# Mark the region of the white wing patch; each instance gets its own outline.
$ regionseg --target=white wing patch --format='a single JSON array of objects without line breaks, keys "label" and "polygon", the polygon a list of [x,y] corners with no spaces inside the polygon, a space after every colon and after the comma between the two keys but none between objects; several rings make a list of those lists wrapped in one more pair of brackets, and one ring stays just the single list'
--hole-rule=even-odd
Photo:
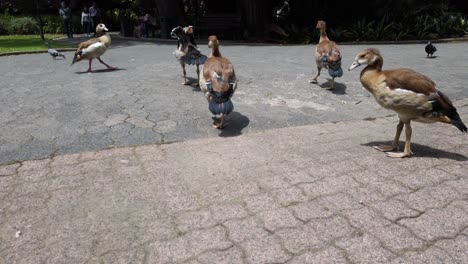
[{"label": "white wing patch", "polygon": [[416,93],[410,90],[399,88],[393,90],[391,89],[387,86],[385,87],[392,92],[394,92],[400,94],[413,94],[421,96],[425,96],[425,94],[420,93]]},{"label": "white wing patch", "polygon": [[106,49],[105,45],[101,42],[97,42],[84,49],[83,50],[83,55],[88,54],[92,56],[100,56],[104,53]]}]

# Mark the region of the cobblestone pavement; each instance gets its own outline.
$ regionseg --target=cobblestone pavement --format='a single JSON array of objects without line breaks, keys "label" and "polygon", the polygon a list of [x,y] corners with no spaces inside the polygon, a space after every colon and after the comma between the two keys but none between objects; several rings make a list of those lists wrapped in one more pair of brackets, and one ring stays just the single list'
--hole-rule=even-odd
[{"label": "cobblestone pavement", "polygon": [[[161,145],[152,145],[61,155],[50,158],[0,166],[0,263],[184,263],[196,264],[249,263],[468,263],[468,148],[467,137],[452,126],[414,124],[413,129],[413,150],[417,156],[410,159],[390,159],[370,146],[391,140],[395,131],[396,117],[374,119],[276,129],[229,138],[206,138]],[[468,99],[456,102],[462,117],[468,116]]]},{"label": "cobblestone pavement", "polygon": [[[55,155],[120,147],[179,141],[190,139],[237,135],[271,129],[387,116],[394,113],[381,109],[359,83],[359,71],[346,72],[338,81],[337,90],[332,92],[307,82],[316,71],[313,60],[314,46],[221,46],[221,52],[233,61],[240,81],[238,91],[234,97],[235,112],[226,120],[230,124],[222,133],[211,128],[212,121],[205,99],[198,89],[181,85],[181,68],[173,56],[174,45],[161,45],[120,40],[102,57],[105,61],[122,69],[110,72],[102,71],[91,74],[78,74],[87,68],[87,62],[70,65],[72,53],[67,51],[67,60],[52,60],[48,54],[41,54],[0,57],[0,69],[3,74],[0,80],[0,165],[11,162],[51,157]],[[423,45],[387,45],[377,46],[383,53],[385,60],[384,68],[409,67],[429,75],[452,100],[459,100],[468,97],[468,76],[466,72],[468,57],[468,43],[437,44],[438,50],[436,59],[426,59]],[[350,65],[356,53],[367,46],[342,46],[344,67]],[[209,53],[206,44],[199,40],[199,46],[204,53]],[[188,77],[195,77],[195,68],[187,67]],[[94,69],[102,70],[104,66],[94,61]],[[319,80],[322,85],[328,76],[325,72]]]}]

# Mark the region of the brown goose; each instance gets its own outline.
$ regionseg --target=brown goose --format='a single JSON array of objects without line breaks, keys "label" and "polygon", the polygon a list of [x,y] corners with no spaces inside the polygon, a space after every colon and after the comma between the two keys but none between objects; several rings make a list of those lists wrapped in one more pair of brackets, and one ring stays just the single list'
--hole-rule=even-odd
[{"label": "brown goose", "polygon": [[317,80],[320,75],[321,71],[324,67],[328,69],[329,74],[332,78],[331,87],[330,85],[329,89],[334,89],[334,78],[343,76],[343,71],[341,67],[341,54],[339,49],[336,43],[328,39],[326,32],[326,23],[323,21],[318,21],[316,28],[320,30],[320,38],[319,42],[316,46],[315,53],[315,59],[317,66],[318,72],[316,76],[311,80],[308,81],[311,83],[317,83]]},{"label": "brown goose", "polygon": [[[449,98],[436,88],[435,83],[427,77],[410,69],[404,69],[382,70],[383,62],[383,57],[377,49],[369,48],[357,54],[355,60],[349,68],[351,70],[358,67],[363,64],[367,65],[362,71],[360,75],[360,80],[363,86],[374,96],[376,100],[382,107],[393,110],[398,114],[400,119],[392,146],[377,146],[373,148],[386,152],[389,157],[394,157],[398,158],[409,157],[413,154],[410,147],[412,131],[410,122],[415,121],[425,123],[431,123],[440,122],[454,125],[463,132],[468,133],[467,129]],[[399,138],[404,125],[405,127],[406,140],[404,150],[402,153],[392,151],[398,150],[398,146]]]},{"label": "brown goose", "polygon": [[208,45],[211,49],[211,53],[204,65],[200,77],[200,87],[202,91],[204,91],[209,103],[209,109],[213,115],[220,115],[221,119],[219,124],[212,125],[216,128],[221,129],[224,127],[224,117],[232,112],[234,108],[231,98],[233,95],[237,87],[237,81],[233,65],[228,59],[222,56],[219,50],[219,41],[216,36],[210,36],[208,39]]},{"label": "brown goose", "polygon": [[97,38],[90,39],[86,41],[80,43],[76,52],[73,59],[72,65],[77,62],[83,60],[89,60],[89,66],[87,72],[91,72],[92,70],[91,68],[92,60],[96,58],[99,62],[103,64],[109,69],[117,69],[109,65],[102,61],[100,57],[104,54],[109,47],[111,43],[111,39],[109,34],[107,34],[108,30],[104,24],[98,24],[96,28],[96,32],[99,37]]}]

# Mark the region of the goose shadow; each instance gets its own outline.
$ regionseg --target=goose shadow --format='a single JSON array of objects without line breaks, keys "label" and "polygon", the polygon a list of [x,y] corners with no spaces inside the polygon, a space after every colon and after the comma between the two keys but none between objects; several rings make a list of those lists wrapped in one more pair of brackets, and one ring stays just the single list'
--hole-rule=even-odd
[{"label": "goose shadow", "polygon": [[[434,148],[428,146],[415,143],[411,143],[411,150],[415,153],[412,155],[416,157],[437,158],[441,158],[450,159],[456,161],[467,161],[468,157],[461,154]],[[370,142],[362,145],[371,147],[381,145],[390,145],[393,143],[390,141],[377,141],[373,142]],[[400,142],[400,147],[402,147],[402,142]]]},{"label": "goose shadow", "polygon": [[105,73],[109,72],[118,71],[127,70],[123,68],[116,68],[114,69],[102,69],[94,70],[90,72],[86,71],[74,72],[77,74],[95,73]]},{"label": "goose shadow", "polygon": [[439,56],[433,55],[435,56],[426,56],[426,59],[434,59],[438,57]]},{"label": "goose shadow", "polygon": [[188,86],[192,88],[192,91],[202,92],[201,91],[199,84],[197,86],[198,80],[199,79],[191,77],[187,77],[187,81],[190,82],[184,86]]},{"label": "goose shadow", "polygon": [[346,92],[347,87],[345,84],[338,82],[335,79],[334,85],[334,89],[330,89],[332,83],[332,79],[327,79],[327,82],[325,82],[321,84],[316,84],[318,85],[322,88],[330,91],[331,93],[339,95],[343,95],[347,93]]},{"label": "goose shadow", "polygon": [[[220,131],[222,132],[218,135],[221,137],[233,137],[237,136],[242,135],[242,130],[249,125],[250,121],[251,120],[247,117],[239,113],[234,111],[229,115],[225,117],[225,127]],[[215,117],[213,117],[214,122],[219,122],[219,118]]]}]

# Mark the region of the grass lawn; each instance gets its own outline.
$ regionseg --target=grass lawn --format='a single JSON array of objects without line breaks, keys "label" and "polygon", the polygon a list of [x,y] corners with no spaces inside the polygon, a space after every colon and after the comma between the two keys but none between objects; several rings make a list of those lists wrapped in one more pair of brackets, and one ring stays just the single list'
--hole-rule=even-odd
[{"label": "grass lawn", "polygon": [[[7,35],[3,36],[0,36],[0,53],[4,53],[24,51],[30,51],[47,50],[47,46],[44,44],[39,35]],[[52,34],[45,34],[45,38],[50,44],[52,48],[69,48],[74,46],[72,46],[56,42],[50,39],[53,39],[64,35]]]}]

